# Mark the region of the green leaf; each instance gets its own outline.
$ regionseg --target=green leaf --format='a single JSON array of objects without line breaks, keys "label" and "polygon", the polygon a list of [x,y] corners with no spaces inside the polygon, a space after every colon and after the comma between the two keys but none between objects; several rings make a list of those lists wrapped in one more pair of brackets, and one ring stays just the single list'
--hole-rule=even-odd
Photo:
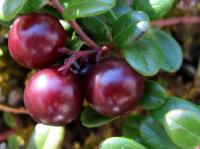
[{"label": "green leaf", "polygon": [[143,11],[149,15],[151,19],[156,19],[161,18],[169,12],[173,5],[174,1],[175,0],[134,0],[132,6],[134,10],[138,10]]},{"label": "green leaf", "polygon": [[137,139],[140,135],[139,128],[140,124],[144,117],[143,116],[135,115],[131,115],[127,117],[123,122],[122,132],[123,136],[124,136],[131,139]]},{"label": "green leaf", "polygon": [[67,20],[72,20],[78,18],[93,16],[104,13],[109,10],[115,6],[116,0],[61,0],[62,5],[63,5],[65,10],[63,14],[63,17]]},{"label": "green leaf", "polygon": [[146,149],[145,147],[138,143],[133,140],[127,138],[119,137],[111,137],[113,138],[109,138],[101,143],[99,149]]},{"label": "green leaf", "polygon": [[127,48],[122,51],[126,60],[130,65],[134,69],[139,73],[145,76],[151,76],[155,75],[159,71],[163,61],[163,56],[161,51],[159,47],[154,39],[150,34],[146,34],[142,39],[134,44],[131,48]]},{"label": "green leaf", "polygon": [[65,131],[64,127],[57,127],[49,126],[41,124],[37,124],[33,133],[30,139],[29,140],[27,147],[29,149],[60,149],[60,146],[64,138],[65,132]]},{"label": "green leaf", "polygon": [[116,4],[115,7],[112,8],[112,9],[105,13],[98,16],[101,20],[105,22],[107,25],[112,26],[115,21],[117,21],[118,18],[123,15],[129,12],[132,12],[132,8],[125,2],[123,1],[125,0],[116,0]]},{"label": "green leaf", "polygon": [[46,5],[39,11],[42,13],[47,13],[55,17],[60,20],[61,18],[63,21],[63,18],[61,14],[55,9],[52,7],[48,5]]},{"label": "green leaf", "polygon": [[140,133],[142,137],[149,147],[153,149],[165,149],[166,147],[170,149],[179,149],[170,139],[164,130],[164,128],[155,121],[152,117],[148,117],[148,118],[144,120],[140,127]]},{"label": "green leaf", "polygon": [[164,60],[162,65],[161,68],[166,71],[171,73],[177,71],[180,67],[182,63],[183,59],[183,54],[180,46],[175,39],[165,32],[158,29],[155,29],[153,30],[155,35],[156,40],[160,47],[162,51],[164,56]]},{"label": "green leaf", "polygon": [[88,32],[93,35],[96,40],[102,44],[107,43],[109,43],[111,40],[112,39],[112,35],[110,27],[106,24],[98,17],[88,17],[90,18],[85,18],[81,20],[81,24],[85,27]]},{"label": "green leaf", "polygon": [[21,145],[20,140],[20,138],[19,137],[15,135],[11,135],[10,137],[9,135],[8,142],[8,148],[11,149],[19,149],[20,147],[20,143]]},{"label": "green leaf", "polygon": [[117,0],[116,2],[116,6],[112,9],[113,13],[115,13],[116,16],[119,17],[132,11],[132,8],[123,0]]},{"label": "green leaf", "polygon": [[76,33],[74,31],[71,39],[68,43],[68,45],[69,49],[74,50],[79,50],[85,43],[82,39],[77,36],[76,37]]},{"label": "green leaf", "polygon": [[140,99],[140,103],[139,105],[143,108],[149,110],[151,110],[159,108],[164,105],[164,104],[166,101],[166,95],[165,91],[163,87],[157,83],[153,81],[149,81],[149,80],[145,82],[145,85],[144,94],[141,100]]},{"label": "green leaf", "polygon": [[8,126],[11,128],[13,128],[17,126],[17,123],[15,117],[10,113],[4,112],[3,114],[3,118],[5,122],[7,125]]},{"label": "green leaf", "polygon": [[7,21],[9,21],[13,19],[20,11],[23,7],[26,1],[27,0],[1,0],[0,3],[0,20]]},{"label": "green leaf", "polygon": [[45,5],[45,0],[27,0],[24,6],[23,5],[23,9],[19,12],[22,13],[27,13],[39,10],[40,9]]},{"label": "green leaf", "polygon": [[180,98],[174,97],[169,97],[165,100],[167,100],[166,104],[162,107],[161,108],[154,111],[153,112],[153,117],[161,123],[164,121],[165,114],[172,110],[179,109],[183,109],[192,111],[198,113],[200,116],[200,112],[199,107],[194,104],[190,102]]},{"label": "green leaf", "polygon": [[180,109],[176,109],[178,110],[173,110],[169,112],[165,115],[165,119],[164,124],[166,130],[171,139],[179,146],[183,148],[194,148],[200,145],[200,117],[199,113],[196,113],[192,111]]},{"label": "green leaf", "polygon": [[113,23],[112,29],[113,29],[112,33],[113,37],[113,43],[119,48],[125,48],[129,47],[133,45],[135,40],[136,41],[139,40],[148,30],[150,27],[149,19],[147,15],[145,13],[138,11],[133,11],[121,16],[117,21]]},{"label": "green leaf", "polygon": [[102,115],[101,115],[94,110],[92,108],[88,106],[88,107],[85,108],[81,114],[81,117],[82,125],[86,127],[98,127],[105,124],[109,123],[116,119],[117,118],[112,118],[106,117]]}]

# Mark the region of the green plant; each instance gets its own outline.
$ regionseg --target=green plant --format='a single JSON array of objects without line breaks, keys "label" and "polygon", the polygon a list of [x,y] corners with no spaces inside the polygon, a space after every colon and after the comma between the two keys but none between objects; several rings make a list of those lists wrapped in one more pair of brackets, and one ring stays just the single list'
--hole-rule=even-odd
[{"label": "green plant", "polygon": [[[123,122],[123,136],[110,138],[102,142],[99,149],[108,149],[112,148],[117,149],[142,149],[146,148],[159,149],[163,149],[167,148],[174,149],[184,148],[193,149],[200,145],[200,111],[199,107],[188,101],[176,97],[172,97],[167,94],[164,88],[157,82],[150,80],[149,77],[156,75],[158,72],[163,71],[170,73],[177,71],[181,66],[183,58],[182,49],[176,40],[169,34],[159,29],[151,27],[151,20],[163,17],[170,9],[173,6],[174,0],[134,0],[132,4],[128,4],[122,0],[43,0],[45,1],[37,0],[33,1],[23,0],[16,1],[10,0],[3,0],[0,4],[0,18],[5,26],[10,26],[17,16],[26,15],[30,12],[39,12],[51,14],[58,19],[67,21],[68,25],[64,24],[63,25],[67,32],[73,32],[72,36],[67,45],[63,44],[56,46],[55,52],[59,52],[70,56],[65,59],[64,64],[59,67],[58,71],[67,77],[68,71],[71,71],[82,78],[82,76],[90,74],[90,67],[96,71],[96,68],[90,65],[97,65],[105,59],[109,59],[114,57],[124,59],[123,63],[128,67],[126,70],[120,70],[117,75],[121,74],[123,78],[125,74],[130,77],[134,77],[125,71],[131,68],[134,73],[136,72],[145,78],[144,89],[142,83],[135,83],[135,90],[133,87],[133,94],[138,95],[134,104],[131,103],[132,108],[128,108],[117,114],[109,113],[109,106],[105,106],[106,110],[102,112],[102,108],[98,105],[94,105],[94,100],[101,96],[101,90],[94,80],[87,79],[81,83],[87,90],[88,98],[93,97],[88,101],[94,109],[89,106],[85,106],[80,118],[82,123],[85,127],[97,127],[111,122],[120,118],[115,116],[125,116]],[[51,119],[50,115],[45,115],[43,111],[44,116],[38,120],[47,124],[63,125],[69,122],[55,123],[51,121],[41,121],[47,116]],[[108,90],[110,89],[119,94],[113,94],[113,99],[119,97],[124,94],[119,91],[112,88],[115,84],[113,86],[109,84]],[[17,51],[21,54],[18,50],[16,43],[9,43],[9,50]],[[41,136],[34,135],[29,144],[29,148],[34,148],[31,141],[45,135],[41,133]],[[26,102],[29,91],[25,92],[25,102],[28,109],[33,107],[31,102],[30,107]],[[59,92],[65,89],[61,88],[57,91],[58,96],[54,95],[48,98],[59,98]],[[127,80],[123,79],[118,85],[128,85]],[[40,96],[38,92],[30,97],[33,100],[37,99],[36,96]],[[130,110],[134,110],[136,106],[140,109],[130,114]],[[103,64],[102,69],[105,70],[107,64]],[[28,68],[37,68],[37,66],[28,66]],[[108,78],[115,77],[115,75],[108,75]],[[44,70],[40,70],[36,74],[46,70],[43,65]],[[34,41],[30,41],[34,45],[38,43]],[[108,96],[104,99],[109,102]],[[52,84],[50,78],[48,84]],[[130,98],[131,94],[125,94]],[[44,97],[51,95],[47,93]],[[139,97],[142,93],[143,95],[139,100]],[[107,71],[110,71],[112,64]],[[74,29],[69,29],[69,25]],[[94,75],[99,75],[101,71]],[[46,144],[44,140],[41,144]],[[47,60],[51,59],[52,54]],[[33,112],[28,111],[34,116]],[[5,21],[11,21],[6,24]],[[75,92],[79,95],[81,92]],[[130,115],[124,115],[128,112]],[[47,65],[51,65],[50,61]],[[75,82],[79,81],[76,78]]]}]

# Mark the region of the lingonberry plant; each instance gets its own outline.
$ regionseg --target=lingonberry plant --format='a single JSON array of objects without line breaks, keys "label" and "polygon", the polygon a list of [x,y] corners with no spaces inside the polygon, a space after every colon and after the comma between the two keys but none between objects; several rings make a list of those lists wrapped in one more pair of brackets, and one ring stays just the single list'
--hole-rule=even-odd
[{"label": "lingonberry plant", "polygon": [[[105,124],[110,123],[118,119],[123,119],[122,136],[108,138],[99,145],[99,149],[143,149],[147,148],[154,149],[176,149],[183,148],[194,149],[200,145],[200,111],[198,106],[186,100],[168,95],[163,87],[151,77],[162,71],[169,73],[173,73],[179,69],[181,65],[183,57],[182,50],[177,41],[166,32],[151,26],[152,20],[164,17],[173,6],[174,0],[86,0],[2,0],[0,3],[0,18],[2,22],[9,21],[10,29],[8,36],[8,48],[11,55],[16,62],[22,66],[32,69],[38,69],[30,78],[27,82],[24,92],[24,103],[28,112],[36,121],[49,125],[63,126],[80,117],[83,126],[88,127],[99,127]],[[60,141],[63,137],[54,138],[54,145],[39,141],[40,134],[35,133],[28,143],[27,148],[56,148]],[[63,136],[63,128],[56,127],[55,131],[60,132]],[[35,130],[43,129],[39,123]],[[61,62],[63,57],[65,62]],[[84,98],[86,99],[83,105]]]}]

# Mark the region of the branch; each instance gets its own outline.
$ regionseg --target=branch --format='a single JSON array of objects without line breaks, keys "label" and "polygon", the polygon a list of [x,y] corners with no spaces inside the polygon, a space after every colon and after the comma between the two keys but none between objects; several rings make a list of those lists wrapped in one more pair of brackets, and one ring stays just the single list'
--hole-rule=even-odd
[{"label": "branch", "polygon": [[195,16],[191,17],[193,16],[189,17],[181,17],[173,18],[158,20],[152,21],[152,25],[156,27],[163,27],[175,25],[180,25],[191,24],[195,24],[200,23],[200,17]]},{"label": "branch", "polygon": [[[100,49],[100,47],[86,34],[80,27],[75,20],[70,20],[72,21],[68,21],[68,22],[71,26],[79,35],[87,44],[95,49]],[[52,0],[52,4],[51,5],[56,9],[58,9],[56,10],[62,14],[63,12],[64,14],[64,8],[61,4],[59,0]]]},{"label": "branch", "polygon": [[27,110],[26,109],[21,107],[22,108],[14,108],[4,105],[0,104],[0,111],[12,113],[17,114],[28,114]]},{"label": "branch", "polygon": [[86,57],[97,52],[96,50],[92,50],[78,51],[73,51],[68,49],[64,47],[58,50],[61,52],[69,55],[71,55],[73,56],[65,60],[64,65],[59,68],[58,71],[62,71],[66,72],[72,64],[76,62],[77,59],[81,58]]},{"label": "branch", "polygon": [[86,34],[80,27],[75,20],[71,21],[68,21],[68,22],[71,26],[79,35],[87,44],[95,49],[100,49],[100,47]]}]

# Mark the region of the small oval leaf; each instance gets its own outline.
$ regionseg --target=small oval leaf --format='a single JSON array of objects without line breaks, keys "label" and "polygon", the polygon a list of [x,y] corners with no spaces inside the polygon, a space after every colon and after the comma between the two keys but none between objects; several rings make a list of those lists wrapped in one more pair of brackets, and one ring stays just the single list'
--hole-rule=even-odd
[{"label": "small oval leaf", "polygon": [[21,13],[27,13],[31,12],[36,11],[41,8],[45,5],[45,0],[27,0],[25,4],[20,12]]},{"label": "small oval leaf", "polygon": [[177,71],[180,67],[182,63],[183,59],[183,54],[180,46],[175,39],[165,32],[158,29],[154,29],[153,31],[155,35],[156,40],[162,51],[164,58],[163,63],[161,67],[163,70],[171,73]]},{"label": "small oval leaf", "polygon": [[101,143],[99,149],[146,149],[145,147],[138,143],[133,140],[127,138],[119,137],[113,137],[111,138],[110,138],[106,140]]},{"label": "small oval leaf", "polygon": [[131,48],[127,48],[123,50],[123,54],[124,54],[126,60],[130,65],[134,69],[139,73],[145,76],[151,76],[155,75],[159,71],[162,64],[163,56],[161,51],[159,47],[156,43],[154,39],[150,34],[146,34],[142,39],[134,44]]},{"label": "small oval leaf", "polygon": [[143,116],[137,115],[132,115],[128,116],[123,122],[123,125],[122,130],[123,136],[124,136],[131,139],[138,139],[136,138],[140,137],[139,127],[140,127],[141,122],[144,118]]},{"label": "small oval leaf", "polygon": [[200,145],[200,117],[199,113],[196,113],[192,111],[180,109],[176,109],[169,112],[165,115],[165,119],[164,124],[166,130],[171,139],[179,146],[183,148],[194,148]]},{"label": "small oval leaf", "polygon": [[112,35],[110,27],[106,24],[98,17],[89,17],[87,18],[81,19],[81,24],[85,27],[87,31],[92,34],[97,41],[101,44],[109,43],[111,41],[112,37]]},{"label": "small oval leaf", "polygon": [[26,1],[27,0],[0,0],[0,20],[7,21],[9,21],[13,19],[20,11],[23,7]]},{"label": "small oval leaf", "polygon": [[8,142],[8,149],[20,149],[21,143],[22,142],[23,142],[20,137],[15,135],[11,135],[10,137],[9,135]]},{"label": "small oval leaf", "polygon": [[65,132],[65,128],[63,127],[59,127],[49,126],[41,124],[37,124],[33,133],[30,139],[29,140],[27,147],[27,149],[59,149],[62,147],[60,146],[64,138]]},{"label": "small oval leaf", "polygon": [[140,133],[142,137],[149,147],[153,149],[165,149],[166,147],[170,149],[179,149],[170,139],[164,130],[164,128],[155,121],[152,117],[148,117],[148,118],[144,120],[142,124],[140,126]]},{"label": "small oval leaf", "polygon": [[3,118],[5,122],[9,127],[13,128],[17,126],[17,122],[14,116],[10,113],[4,112],[3,114]]},{"label": "small oval leaf", "polygon": [[145,13],[138,11],[132,11],[122,16],[115,22],[114,22],[112,27],[113,43],[119,48],[125,48],[129,47],[133,45],[135,40],[136,41],[139,40],[148,30],[150,27],[149,19],[147,15]]},{"label": "small oval leaf", "polygon": [[172,8],[174,1],[175,0],[134,0],[132,6],[134,10],[138,10],[143,11],[149,15],[151,19],[156,19],[161,18],[168,13],[171,8]]},{"label": "small oval leaf", "polygon": [[145,85],[144,94],[141,100],[140,101],[139,105],[143,108],[149,110],[151,110],[159,108],[166,102],[166,95],[165,91],[163,87],[157,83],[153,81],[148,80],[148,81],[145,82]]},{"label": "small oval leaf", "polygon": [[190,102],[180,98],[176,97],[167,97],[167,101],[165,105],[159,109],[156,110],[152,112],[152,116],[161,123],[163,123],[166,112],[167,113],[172,110],[179,109],[183,109],[193,111],[199,114],[200,116],[200,111],[198,107],[194,104]]},{"label": "small oval leaf", "polygon": [[89,106],[85,108],[81,114],[81,117],[82,125],[86,127],[98,127],[105,124],[109,123],[116,119],[117,118],[112,118],[106,117],[102,115],[101,115],[94,110]]},{"label": "small oval leaf", "polygon": [[62,5],[63,5],[65,10],[63,14],[63,17],[67,20],[72,20],[78,18],[93,16],[104,13],[109,10],[113,8],[115,6],[116,0],[61,0]]}]

